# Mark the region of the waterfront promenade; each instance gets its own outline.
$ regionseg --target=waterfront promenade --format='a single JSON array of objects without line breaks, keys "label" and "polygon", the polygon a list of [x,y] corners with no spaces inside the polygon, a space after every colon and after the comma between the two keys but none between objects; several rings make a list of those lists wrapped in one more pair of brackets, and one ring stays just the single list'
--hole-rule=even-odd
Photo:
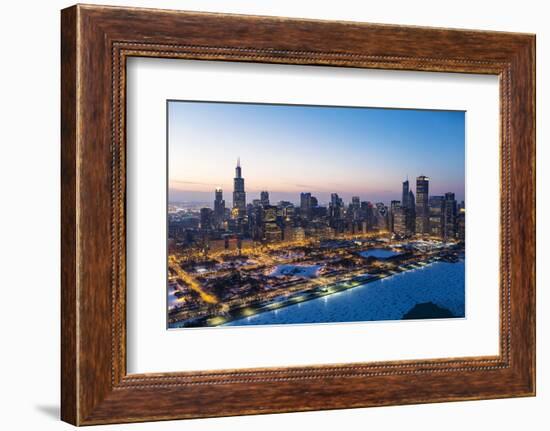
[{"label": "waterfront promenade", "polygon": [[372,261],[369,261],[370,265],[365,265],[350,271],[341,271],[321,277],[307,278],[290,284],[284,293],[256,300],[226,308],[223,313],[219,313],[215,315],[204,315],[194,319],[180,320],[175,319],[170,323],[170,328],[220,326],[234,323],[243,324],[266,319],[250,319],[255,316],[266,314],[274,315],[274,311],[283,311],[287,308],[334,295],[389,278],[395,275],[418,270],[436,262],[457,261],[461,251],[450,253],[428,253],[417,256],[407,256],[394,253],[388,253],[389,249],[376,249],[376,253],[380,256],[380,250],[386,258],[381,258],[382,262],[387,262],[387,258],[391,259],[396,257],[398,261],[394,264],[383,264],[373,270]]}]

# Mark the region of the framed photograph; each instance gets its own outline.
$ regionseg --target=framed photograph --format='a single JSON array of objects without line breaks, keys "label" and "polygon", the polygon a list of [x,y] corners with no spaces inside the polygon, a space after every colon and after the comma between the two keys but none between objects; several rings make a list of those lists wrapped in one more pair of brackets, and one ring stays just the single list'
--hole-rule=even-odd
[{"label": "framed photograph", "polygon": [[62,401],[62,420],[82,425],[528,396],[535,395],[535,35],[81,5],[62,10]]}]

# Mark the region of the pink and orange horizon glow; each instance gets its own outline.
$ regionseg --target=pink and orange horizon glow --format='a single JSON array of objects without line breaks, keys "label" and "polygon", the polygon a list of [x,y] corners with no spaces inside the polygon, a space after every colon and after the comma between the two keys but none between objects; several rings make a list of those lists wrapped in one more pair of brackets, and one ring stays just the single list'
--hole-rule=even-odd
[{"label": "pink and orange horizon glow", "polygon": [[439,195],[449,191],[455,193],[457,200],[464,200],[465,153],[464,122],[466,113],[459,111],[442,111],[247,104],[171,101],[169,105],[168,149],[169,153],[169,202],[208,202],[213,200],[215,187],[222,187],[226,201],[230,204],[237,159],[240,156],[248,202],[258,198],[261,190],[268,190],[272,201],[286,200],[297,203],[301,192],[311,192],[321,203],[329,201],[331,193],[337,193],[347,201],[353,196],[359,196],[363,200],[388,202],[393,199],[400,199],[402,182],[408,176],[414,193],[416,176],[423,175],[430,177],[430,195]]}]

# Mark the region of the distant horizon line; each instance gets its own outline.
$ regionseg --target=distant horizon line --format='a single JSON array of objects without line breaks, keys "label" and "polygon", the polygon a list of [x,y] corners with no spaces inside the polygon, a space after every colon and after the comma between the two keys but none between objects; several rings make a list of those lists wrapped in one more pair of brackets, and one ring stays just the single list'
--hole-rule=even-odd
[{"label": "distant horizon line", "polygon": [[[168,184],[168,192],[172,191],[178,193],[212,193],[218,191],[229,193],[232,193],[234,187],[224,187],[220,184],[215,185],[207,183],[202,183],[190,181],[179,180],[172,178],[168,178],[168,183],[173,182],[178,183],[202,185],[213,187],[212,189],[207,191],[171,188]],[[244,190],[247,193],[259,193],[266,192],[270,193],[291,194],[309,193],[314,194],[352,194],[359,197],[360,193],[356,192],[340,191],[341,192],[335,191],[310,190],[298,192],[294,190],[275,190],[267,188],[253,188]],[[409,175],[407,174],[401,183],[402,187],[406,183],[414,183],[414,180],[409,180]],[[416,177],[416,181],[422,178],[431,182],[431,177],[422,174]],[[235,168],[242,168],[240,157],[239,155]],[[381,190],[375,193],[394,193],[394,190]],[[246,180],[246,176],[242,176],[242,180]],[[455,192],[447,191],[446,193],[457,193]],[[233,177],[234,181],[237,177]],[[367,193],[374,193],[371,191]],[[410,191],[414,191],[411,188]]]},{"label": "distant horizon line", "polygon": [[[210,204],[215,200],[174,200],[168,199],[168,204]],[[379,200],[375,200],[363,199],[359,196],[353,196],[359,198],[360,202],[381,203],[391,203],[392,201],[396,201],[401,202],[401,199]],[[294,201],[287,199],[277,199],[276,203],[285,202],[289,202],[295,205],[300,205],[300,201]],[[427,198],[438,197],[444,197],[444,194],[430,194]],[[455,200],[463,203],[466,199],[456,199],[456,193],[451,191],[444,193],[451,193],[455,194]],[[256,199],[256,198],[247,202],[247,204],[252,204],[253,201],[260,201],[260,198]],[[319,201],[319,204],[330,204],[330,201]],[[233,203],[233,200],[227,200],[223,199],[228,203]],[[335,192],[340,198],[342,196]],[[312,194],[312,197],[317,197]],[[350,200],[347,202],[351,202],[351,198]],[[206,192],[200,192],[203,193],[208,193]]]}]

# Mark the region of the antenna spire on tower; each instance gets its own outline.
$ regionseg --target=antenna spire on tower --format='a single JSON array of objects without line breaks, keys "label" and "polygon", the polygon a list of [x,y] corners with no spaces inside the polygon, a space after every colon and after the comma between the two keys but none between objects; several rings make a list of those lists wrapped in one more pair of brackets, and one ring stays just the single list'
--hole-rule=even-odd
[{"label": "antenna spire on tower", "polygon": [[237,167],[240,167],[240,155],[237,160]]}]

